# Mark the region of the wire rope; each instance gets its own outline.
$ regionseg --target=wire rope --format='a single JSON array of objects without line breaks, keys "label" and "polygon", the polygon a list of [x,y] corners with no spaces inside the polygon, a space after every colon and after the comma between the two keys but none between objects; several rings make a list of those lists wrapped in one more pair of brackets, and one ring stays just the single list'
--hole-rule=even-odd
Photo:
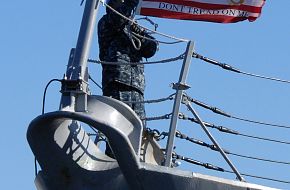
[{"label": "wire rope", "polygon": [[[273,142],[283,144],[290,145],[290,142],[286,141],[279,140],[263,137],[256,136],[252,135],[245,134],[235,130],[222,126],[217,126],[217,125],[206,122],[204,122],[204,125],[207,127],[209,127],[220,131],[221,132],[234,135],[246,137],[250,138],[257,139],[265,141]],[[180,113],[179,118],[184,120],[188,120],[195,123],[199,123],[198,122],[195,118],[191,118],[184,115],[185,114],[181,114]]]},{"label": "wire rope", "polygon": [[279,164],[290,165],[290,162],[279,161],[275,160],[268,159],[255,157],[251,156],[244,155],[231,152],[227,153],[230,155],[234,155],[235,156],[249,159],[262,161],[267,162],[269,162]]},{"label": "wire rope", "polygon": [[[213,164],[205,163],[201,162],[196,160],[175,154],[176,155],[172,155],[177,159],[179,159],[187,162],[193,164],[200,166],[202,166],[207,169],[216,170],[214,171],[224,172],[234,174],[236,174],[232,171],[230,171],[220,167],[212,165]],[[283,180],[279,179],[276,179],[268,177],[259,176],[250,174],[242,173],[241,174],[241,175],[249,177],[261,179],[271,181],[277,182],[281,183],[290,184],[290,181]]]},{"label": "wire rope", "polygon": [[274,127],[283,128],[290,129],[290,126],[288,126],[277,124],[270,123],[261,121],[257,121],[245,118],[235,116],[231,115],[231,118],[238,120],[247,122],[252,123],[263,125]]},{"label": "wire rope", "polygon": [[127,63],[119,62],[115,62],[101,61],[92,59],[88,59],[88,62],[93,63],[109,65],[144,65],[155,64],[164,63],[173,62],[184,58],[184,53],[183,53],[178,56],[171,58],[161,60],[157,61],[147,62],[125,62]]},{"label": "wire rope", "polygon": [[[189,137],[185,134],[181,133],[180,131],[176,131],[176,137],[181,139],[186,140],[192,143],[208,148],[214,151],[219,151],[217,147],[216,146],[205,142],[201,140],[196,139],[191,137]],[[279,164],[290,165],[290,162],[287,162],[274,160],[263,158],[256,157],[252,156],[242,155],[244,154],[233,153],[233,152],[226,149],[223,149],[224,152],[229,155],[233,155],[235,156],[244,158],[249,159],[261,161],[274,163]],[[165,134],[164,132],[159,134],[163,134],[164,136],[168,136],[168,134]]]},{"label": "wire rope", "polygon": [[167,114],[160,116],[149,117],[141,118],[141,120],[151,121],[158,120],[166,120],[171,118],[169,117],[173,114],[172,113],[168,113],[170,114]]},{"label": "wire rope", "polygon": [[281,79],[272,77],[265,76],[251,73],[246,72],[242,71],[240,71],[240,73],[246,75],[258,78],[269,80],[280,82],[286,83],[290,84],[290,81],[288,80]]},{"label": "wire rope", "polygon": [[278,82],[281,82],[290,84],[290,81],[288,80],[281,79],[272,77],[265,76],[242,71],[238,69],[233,67],[230,65],[223,63],[220,62],[210,58],[208,58],[199,54],[195,53],[193,55],[194,58],[200,59],[206,62],[220,67],[226,70],[242,74],[249,76],[263,79],[270,80]]},{"label": "wire rope", "polygon": [[[288,181],[277,179],[266,177],[259,176],[250,174],[242,173],[241,174],[241,175],[254,178],[266,180],[271,181],[277,182],[281,183],[290,184],[290,181]],[[234,172],[226,170],[223,171],[225,172],[234,174]]]},{"label": "wire rope", "polygon": [[138,101],[122,101],[125,103],[148,103],[146,104],[154,103],[158,103],[163,102],[168,100],[172,100],[174,99],[174,95],[176,94],[173,94],[169,96],[164,98],[154,99],[150,100]]},{"label": "wire rope", "polygon": [[212,111],[213,112],[217,114],[222,115],[226,117],[238,120],[247,122],[252,123],[263,125],[274,127],[289,129],[290,129],[290,126],[283,125],[277,124],[261,121],[252,120],[247,118],[243,118],[241,117],[235,116],[224,111],[216,107],[215,107],[208,105],[207,104],[200,101],[194,99],[186,95],[184,95],[189,101],[195,104],[204,108]]},{"label": "wire rope", "polygon": [[250,138],[262,140],[267,141],[273,142],[277,143],[290,145],[290,142],[284,141],[273,139],[261,137],[250,135],[245,134],[241,133],[238,134],[238,135]]}]

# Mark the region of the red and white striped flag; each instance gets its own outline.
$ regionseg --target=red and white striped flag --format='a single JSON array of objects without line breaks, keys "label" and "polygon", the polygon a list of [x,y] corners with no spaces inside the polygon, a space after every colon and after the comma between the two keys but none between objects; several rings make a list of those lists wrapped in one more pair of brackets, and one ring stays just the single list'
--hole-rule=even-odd
[{"label": "red and white striped flag", "polygon": [[148,16],[153,16],[157,17],[166,18],[188,20],[193,20],[213,22],[224,23],[232,23],[242,21],[247,19],[250,21],[255,21],[260,15],[264,4],[266,0],[140,0],[139,5],[137,9],[137,14]]}]

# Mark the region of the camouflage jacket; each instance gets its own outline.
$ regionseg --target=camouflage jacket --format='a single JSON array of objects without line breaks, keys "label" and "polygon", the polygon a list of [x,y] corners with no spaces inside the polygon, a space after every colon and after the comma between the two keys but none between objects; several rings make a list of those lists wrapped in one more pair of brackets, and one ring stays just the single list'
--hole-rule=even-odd
[{"label": "camouflage jacket", "polygon": [[[133,47],[132,43],[124,30],[124,28],[128,25],[128,21],[122,18],[110,10],[107,10],[107,14],[103,16],[100,20],[98,24],[99,55],[100,61],[117,62],[127,63],[130,62],[140,62],[144,56],[141,51],[137,50]],[[145,83],[144,70],[144,65],[110,65],[102,64],[102,85],[105,89],[110,82],[119,82],[137,89],[144,94]],[[137,4],[133,1],[125,1],[118,9],[119,12],[128,17],[130,17],[132,11]]]}]

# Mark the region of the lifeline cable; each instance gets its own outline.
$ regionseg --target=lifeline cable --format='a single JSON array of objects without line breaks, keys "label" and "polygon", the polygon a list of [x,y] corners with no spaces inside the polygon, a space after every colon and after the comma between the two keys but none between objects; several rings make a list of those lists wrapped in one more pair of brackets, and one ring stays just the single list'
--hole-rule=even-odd
[{"label": "lifeline cable", "polygon": [[245,137],[257,139],[267,141],[278,143],[283,144],[288,144],[289,146],[290,142],[284,141],[273,139],[272,139],[261,137],[250,135],[245,134],[241,133],[239,133],[240,136],[244,136]]},{"label": "lifeline cable", "polygon": [[205,168],[212,170],[214,170],[223,172],[226,171],[222,168],[217,166],[215,166],[209,163],[204,163],[200,161],[195,160],[184,156],[179,155],[175,153],[173,153],[173,158],[185,161],[189,163],[197,165],[202,166]]},{"label": "lifeline cable", "polygon": [[235,156],[249,159],[262,161],[267,162],[269,162],[279,164],[290,165],[290,162],[280,161],[268,159],[255,157],[251,156],[248,156],[240,154],[230,152],[228,154],[230,155],[234,155]]},{"label": "lifeline cable", "polygon": [[281,79],[272,77],[269,77],[261,75],[251,73],[242,71],[227,64],[223,63],[220,62],[210,58],[208,58],[199,54],[195,53],[193,55],[194,58],[200,59],[206,62],[220,67],[226,70],[231,71],[237,73],[243,74],[249,76],[263,79],[270,80],[278,82],[281,82],[290,84],[290,81],[288,80]]},{"label": "lifeline cable", "polygon": [[149,117],[141,118],[141,120],[151,121],[156,120],[166,120],[171,118],[169,117],[173,114],[171,113],[167,114],[161,116]]},{"label": "lifeline cable", "polygon": [[[226,169],[207,163],[204,163],[200,161],[195,160],[190,158],[179,155],[175,153],[173,156],[177,159],[179,159],[187,162],[193,164],[205,167],[205,168],[217,171],[229,173],[234,174],[234,172],[228,170],[224,170]],[[261,179],[271,181],[282,183],[290,184],[290,181],[288,181],[277,179],[266,177],[265,177],[254,175],[243,173],[241,173],[241,175],[249,177]]]},{"label": "lifeline cable", "polygon": [[252,123],[263,125],[274,127],[290,129],[290,126],[288,126],[277,124],[269,123],[261,121],[257,121],[249,119],[236,116],[235,116],[231,114],[227,113],[224,111],[216,107],[210,106],[205,103],[202,102],[194,99],[185,95],[190,102],[195,103],[195,104],[204,108],[210,110],[215,113],[221,115],[238,120],[247,122]]},{"label": "lifeline cable", "polygon": [[88,59],[88,62],[93,63],[109,65],[142,65],[155,64],[164,63],[173,62],[184,58],[184,53],[183,53],[178,56],[171,58],[161,60],[157,61],[147,62],[125,62],[127,63],[119,62],[115,62],[101,61],[92,59]]},{"label": "lifeline cable", "polygon": [[[265,177],[253,175],[244,173],[240,173],[244,176],[250,177],[254,178],[266,180],[271,181],[277,182],[281,183],[290,184],[290,181],[288,181],[277,179]],[[226,170],[223,171],[225,172],[234,174],[234,172]]]},{"label": "lifeline cable", "polygon": [[[200,140],[189,137],[188,136],[184,134],[179,131],[176,131],[176,137],[182,139],[189,141],[195,144],[209,148],[212,150],[217,151],[219,151],[216,146],[205,142]],[[290,165],[290,162],[288,162],[273,160],[269,159],[261,158],[250,156],[234,153],[226,149],[223,149],[226,154],[233,155],[239,157],[255,160],[261,161],[274,163],[279,164]],[[163,133],[162,133],[163,135],[165,134]]]},{"label": "lifeline cable", "polygon": [[[229,134],[241,136],[250,138],[262,140],[266,141],[273,142],[277,143],[290,145],[290,142],[284,141],[273,139],[262,137],[260,137],[252,135],[245,134],[235,130],[219,125],[219,126],[207,122],[203,122],[206,127],[208,127],[219,130],[221,132]],[[194,118],[189,117],[183,114],[184,113],[179,113],[179,119],[188,120],[195,123],[199,124],[199,122]]]},{"label": "lifeline cable", "polygon": [[173,100],[174,98],[175,93],[165,98],[154,99],[150,100],[138,101],[122,101],[125,103],[145,103],[149,104],[154,103],[158,103],[163,102],[169,100]]},{"label": "lifeline cable", "polygon": [[235,116],[231,115],[231,118],[242,121],[253,123],[262,125],[273,126],[271,127],[285,128],[290,129],[290,126],[288,126],[276,124],[269,123],[265,122],[252,120],[248,119]]}]

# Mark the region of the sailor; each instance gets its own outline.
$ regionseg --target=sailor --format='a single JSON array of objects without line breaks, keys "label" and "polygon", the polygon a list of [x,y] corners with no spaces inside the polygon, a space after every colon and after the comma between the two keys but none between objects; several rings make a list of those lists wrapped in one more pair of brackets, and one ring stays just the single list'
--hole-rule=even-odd
[{"label": "sailor", "polygon": [[[143,58],[150,58],[156,53],[158,45],[154,40],[155,39],[143,29],[117,14],[108,7],[106,9],[106,13],[100,20],[98,24],[99,57],[101,61],[120,63],[115,65],[110,65],[102,64],[102,85],[103,95],[107,96],[126,102],[140,102],[144,100],[145,79],[144,74],[144,65],[137,65],[127,64],[132,62],[136,63],[140,62]],[[139,0],[108,0],[107,3],[112,8],[128,18],[132,17],[134,9],[138,6]],[[140,119],[145,118],[145,112],[144,103],[127,103],[135,112],[140,118]],[[111,157],[115,158],[107,142],[106,147],[106,154]],[[142,122],[145,128],[146,123]]]},{"label": "sailor", "polygon": [[[123,101],[134,101],[139,102],[144,100],[144,90],[145,86],[144,69],[144,65],[131,65],[125,63],[134,62],[140,62],[144,58],[151,58],[156,52],[158,44],[155,42],[153,37],[147,33],[144,29],[122,17],[107,7],[106,9],[106,13],[100,20],[98,24],[99,57],[101,61],[121,63],[116,65],[110,65],[102,64],[102,81],[103,95],[108,96]],[[140,0],[108,0],[107,3],[112,8],[128,18],[132,16],[134,10],[138,4]],[[145,118],[145,111],[143,103],[127,103],[136,113],[141,118]],[[138,37],[136,39],[136,33]]]}]

